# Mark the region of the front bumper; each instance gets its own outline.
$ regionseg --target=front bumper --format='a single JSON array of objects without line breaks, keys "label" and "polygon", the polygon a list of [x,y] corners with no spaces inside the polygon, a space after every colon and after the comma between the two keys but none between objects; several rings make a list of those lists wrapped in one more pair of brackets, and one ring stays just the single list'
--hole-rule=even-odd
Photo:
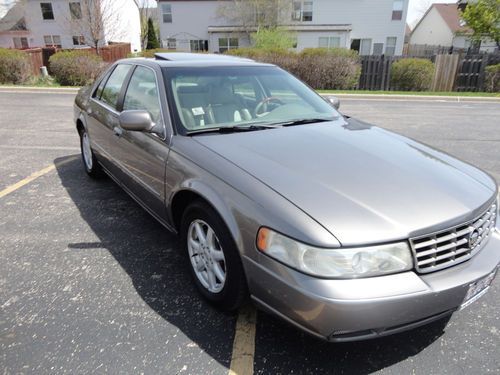
[{"label": "front bumper", "polygon": [[412,271],[393,275],[362,279],[342,280],[331,280],[315,278],[296,271],[261,254],[258,263],[246,257],[243,258],[247,275],[251,275],[249,285],[253,300],[262,308],[278,315],[302,329],[314,335],[330,341],[350,341],[366,339],[391,334],[420,326],[452,314],[462,304],[470,284],[488,275],[498,267],[500,260],[500,234],[497,230],[493,232],[489,242],[478,254],[466,262],[442,271],[421,275]]}]

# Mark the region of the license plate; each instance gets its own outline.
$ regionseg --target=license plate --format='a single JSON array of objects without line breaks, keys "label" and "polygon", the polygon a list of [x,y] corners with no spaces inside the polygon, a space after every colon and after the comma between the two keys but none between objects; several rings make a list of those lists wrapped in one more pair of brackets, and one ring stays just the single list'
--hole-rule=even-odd
[{"label": "license plate", "polygon": [[468,291],[461,306],[460,305],[460,310],[461,310],[468,306],[477,300],[487,292],[494,279],[496,275],[497,270],[496,270],[484,278],[477,281],[469,285]]}]

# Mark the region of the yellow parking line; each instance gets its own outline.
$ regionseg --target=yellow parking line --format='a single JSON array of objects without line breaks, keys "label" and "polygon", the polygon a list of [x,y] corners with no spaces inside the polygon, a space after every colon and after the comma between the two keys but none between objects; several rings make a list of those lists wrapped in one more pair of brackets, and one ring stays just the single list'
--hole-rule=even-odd
[{"label": "yellow parking line", "polygon": [[252,306],[248,306],[240,311],[237,321],[232,353],[229,375],[252,375],[254,371],[255,336],[256,326],[256,309]]},{"label": "yellow parking line", "polygon": [[56,166],[60,166],[65,164],[75,159],[76,157],[75,155],[64,160],[46,167],[40,170],[33,173],[29,176],[21,180],[14,184],[9,186],[1,191],[0,192],[0,199],[11,193],[28,184],[38,178],[50,172],[56,168]]}]

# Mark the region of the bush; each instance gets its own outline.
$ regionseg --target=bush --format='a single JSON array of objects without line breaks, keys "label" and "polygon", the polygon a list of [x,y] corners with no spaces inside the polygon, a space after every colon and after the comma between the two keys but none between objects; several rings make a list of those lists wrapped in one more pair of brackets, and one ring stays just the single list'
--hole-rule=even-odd
[{"label": "bush", "polygon": [[252,34],[251,37],[254,48],[264,50],[273,50],[277,49],[282,50],[286,50],[292,48],[296,45],[296,40],[293,35],[289,32],[281,28],[260,28],[257,32]]},{"label": "bush", "polygon": [[63,52],[58,52],[51,56],[49,60],[49,65],[51,73],[59,84],[69,86],[83,86],[92,82],[101,72],[107,65],[99,56],[95,55],[91,52],[83,51],[61,51]]},{"label": "bush", "polygon": [[246,57],[263,62],[277,65],[290,72],[315,89],[351,89],[355,87],[359,80],[361,72],[358,55],[355,51],[337,48],[336,49],[316,48],[306,49],[299,53],[283,49],[270,49],[242,48],[244,49],[230,50],[228,53],[235,56]]},{"label": "bush", "polygon": [[434,75],[435,68],[433,63],[429,60],[425,59],[411,58],[405,58],[393,63],[391,70],[391,87],[393,90],[410,91],[425,91],[430,89]]},{"label": "bush", "polygon": [[495,64],[497,65],[491,65],[486,67],[485,70],[485,90],[488,92],[500,92],[500,64]]},{"label": "bush", "polygon": [[31,66],[28,55],[22,51],[0,48],[0,83],[23,84],[30,78],[31,72]]}]

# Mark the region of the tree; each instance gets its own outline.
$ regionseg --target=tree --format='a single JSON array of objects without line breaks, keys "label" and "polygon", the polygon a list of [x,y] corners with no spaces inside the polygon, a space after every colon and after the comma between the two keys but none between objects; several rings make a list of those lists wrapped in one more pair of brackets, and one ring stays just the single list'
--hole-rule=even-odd
[{"label": "tree", "polygon": [[250,35],[258,31],[263,28],[275,28],[279,26],[281,20],[289,20],[291,16],[292,6],[292,1],[286,0],[221,0],[217,12],[218,17],[224,18],[232,25],[237,25],[241,32],[247,36],[250,42]]},{"label": "tree", "polygon": [[156,34],[158,35],[157,14],[157,8],[150,7],[150,0],[134,0],[139,10],[141,27],[141,49],[147,49],[148,40],[149,24],[149,20],[151,19]]},{"label": "tree", "polygon": [[477,2],[468,4],[462,14],[462,18],[473,32],[472,39],[476,41],[480,41],[486,38],[492,39],[496,43],[496,47],[500,49],[500,0],[478,0]]},{"label": "tree", "polygon": [[160,48],[160,44],[158,39],[156,33],[152,18],[149,18],[147,22],[148,27],[147,38],[147,44],[146,49],[155,49]]},{"label": "tree", "polygon": [[[119,18],[120,12],[117,11],[121,5],[121,0],[80,0],[80,6],[70,7],[71,16],[69,22],[71,30],[84,38],[85,44],[96,49],[99,55],[99,48],[109,40],[117,39],[124,35],[125,32],[123,24]],[[69,3],[72,4],[79,4],[77,3]]]}]

